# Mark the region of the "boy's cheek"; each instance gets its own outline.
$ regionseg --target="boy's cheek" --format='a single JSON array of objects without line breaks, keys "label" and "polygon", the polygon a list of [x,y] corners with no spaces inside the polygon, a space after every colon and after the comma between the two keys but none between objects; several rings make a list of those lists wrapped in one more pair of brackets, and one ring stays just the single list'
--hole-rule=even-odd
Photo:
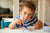
[{"label": "boy's cheek", "polygon": [[30,18],[32,17],[28,17],[28,20],[32,19]]}]

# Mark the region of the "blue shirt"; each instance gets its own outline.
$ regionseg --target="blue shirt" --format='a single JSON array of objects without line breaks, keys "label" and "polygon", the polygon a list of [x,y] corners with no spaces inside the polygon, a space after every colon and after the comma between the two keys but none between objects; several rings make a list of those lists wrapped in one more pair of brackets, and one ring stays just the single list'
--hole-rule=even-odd
[{"label": "blue shirt", "polygon": [[[37,17],[34,17],[34,16],[29,19],[31,20],[28,20],[24,21],[21,16],[21,15],[18,16],[14,19],[18,19],[19,18],[23,21],[26,26],[31,26],[37,22],[38,21]],[[20,26],[16,24],[16,27]]]}]

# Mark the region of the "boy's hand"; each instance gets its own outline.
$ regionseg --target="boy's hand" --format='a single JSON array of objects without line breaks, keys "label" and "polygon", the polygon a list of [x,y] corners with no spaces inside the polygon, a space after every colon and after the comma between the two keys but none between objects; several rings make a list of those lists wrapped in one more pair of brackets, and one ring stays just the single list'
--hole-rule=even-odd
[{"label": "boy's hand", "polygon": [[16,23],[20,25],[23,24],[24,26],[24,22],[20,19],[16,19]]},{"label": "boy's hand", "polygon": [[34,27],[36,29],[40,29],[40,25],[39,24],[35,24]]},{"label": "boy's hand", "polygon": [[35,29],[40,29],[44,26],[42,26],[42,22],[40,21],[38,21],[38,23],[34,25]]}]

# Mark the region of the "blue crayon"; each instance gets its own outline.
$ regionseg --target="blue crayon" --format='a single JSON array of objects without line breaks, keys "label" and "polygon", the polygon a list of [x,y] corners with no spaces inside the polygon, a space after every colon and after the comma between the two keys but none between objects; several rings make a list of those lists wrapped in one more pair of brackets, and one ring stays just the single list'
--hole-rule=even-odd
[{"label": "blue crayon", "polygon": [[25,26],[22,24],[21,26],[27,29],[27,26]]}]

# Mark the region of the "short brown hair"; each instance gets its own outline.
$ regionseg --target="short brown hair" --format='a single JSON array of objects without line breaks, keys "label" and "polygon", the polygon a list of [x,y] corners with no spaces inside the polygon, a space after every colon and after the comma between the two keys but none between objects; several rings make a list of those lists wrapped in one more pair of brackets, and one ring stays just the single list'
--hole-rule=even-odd
[{"label": "short brown hair", "polygon": [[23,8],[25,6],[35,11],[36,7],[34,3],[31,1],[25,1],[22,6]]}]

